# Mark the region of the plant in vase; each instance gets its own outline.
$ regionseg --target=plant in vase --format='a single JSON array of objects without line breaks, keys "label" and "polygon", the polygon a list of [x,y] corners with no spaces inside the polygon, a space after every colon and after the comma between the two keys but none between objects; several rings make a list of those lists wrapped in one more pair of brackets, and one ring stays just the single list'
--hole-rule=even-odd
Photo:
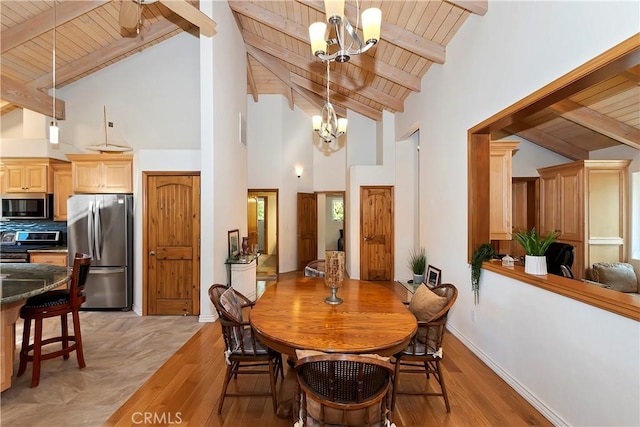
[{"label": "plant in vase", "polygon": [[426,256],[425,249],[421,247],[418,251],[410,250],[409,259],[409,267],[413,274],[413,281],[414,285],[418,285],[424,281],[424,276],[426,268]]},{"label": "plant in vase", "polygon": [[531,230],[514,232],[513,236],[518,243],[525,249],[525,273],[536,275],[547,275],[547,268],[545,252],[551,244],[558,239],[560,233],[556,231],[549,233],[546,237],[542,238],[534,226]]},{"label": "plant in vase", "polygon": [[479,304],[479,284],[480,280],[482,263],[493,258],[495,254],[494,248],[489,243],[484,243],[477,247],[473,253],[471,263],[471,271],[472,289],[474,293],[474,303]]}]

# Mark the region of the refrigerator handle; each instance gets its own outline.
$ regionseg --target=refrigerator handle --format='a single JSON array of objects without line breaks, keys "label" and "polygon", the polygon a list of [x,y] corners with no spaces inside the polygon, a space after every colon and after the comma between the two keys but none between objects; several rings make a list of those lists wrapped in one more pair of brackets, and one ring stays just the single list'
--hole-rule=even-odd
[{"label": "refrigerator handle", "polygon": [[101,202],[97,200],[96,204],[96,208],[94,222],[95,251],[96,257],[97,260],[101,260],[102,236],[101,229]]},{"label": "refrigerator handle", "polygon": [[87,240],[89,248],[89,254],[93,260],[94,257],[94,242],[93,238],[94,220],[94,215],[93,213],[94,209],[93,202],[90,202],[88,207],[87,224]]}]

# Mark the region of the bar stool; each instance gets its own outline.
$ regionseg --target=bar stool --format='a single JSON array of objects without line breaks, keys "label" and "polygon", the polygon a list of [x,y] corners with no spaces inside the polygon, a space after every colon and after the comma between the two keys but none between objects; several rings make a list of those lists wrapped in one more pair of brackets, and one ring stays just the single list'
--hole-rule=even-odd
[{"label": "bar stool", "polygon": [[[68,289],[50,291],[29,298],[20,311],[20,317],[24,320],[23,339],[20,354],[20,364],[17,376],[24,374],[28,361],[33,362],[33,367],[31,387],[36,387],[39,383],[41,361],[62,356],[66,360],[71,352],[75,350],[80,369],[86,366],[83,354],[79,316],[79,307],[85,301],[84,288],[91,264],[91,256],[80,253],[75,253],[73,269]],[[43,318],[61,316],[61,336],[42,340],[42,334]],[[55,342],[62,342],[62,349],[43,354],[42,347]],[[74,335],[68,335],[67,313],[72,313]],[[31,323],[34,319],[35,326],[34,343],[29,345]],[[69,340],[74,343],[69,345]],[[32,355],[28,354],[33,351]]]}]

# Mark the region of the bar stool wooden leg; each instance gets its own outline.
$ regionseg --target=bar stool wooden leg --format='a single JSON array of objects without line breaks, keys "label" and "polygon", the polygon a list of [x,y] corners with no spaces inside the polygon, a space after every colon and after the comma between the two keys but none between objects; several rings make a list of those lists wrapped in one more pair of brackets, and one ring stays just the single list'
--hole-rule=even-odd
[{"label": "bar stool wooden leg", "polygon": [[27,356],[29,351],[28,349],[30,337],[30,330],[31,322],[25,320],[23,330],[23,336],[20,354],[20,362],[19,369],[17,375],[19,377],[25,373],[28,360]]},{"label": "bar stool wooden leg", "polygon": [[33,350],[33,360],[31,388],[37,387],[39,383],[40,371],[41,364],[42,344],[42,329],[43,323],[41,318],[34,319],[35,325],[35,332]]},{"label": "bar stool wooden leg", "polygon": [[[82,368],[86,367],[85,361],[84,359],[82,342],[80,326],[79,311],[75,310],[72,313],[74,333],[76,348],[76,353],[79,367]],[[66,314],[65,316],[65,325],[66,323]],[[69,356],[67,353],[67,359]]]},{"label": "bar stool wooden leg", "polygon": [[[67,315],[65,314],[60,316],[61,324],[61,335],[62,349],[65,350],[69,347],[69,342],[68,335],[69,337],[68,330]],[[65,360],[69,359],[69,353],[62,355]]]}]

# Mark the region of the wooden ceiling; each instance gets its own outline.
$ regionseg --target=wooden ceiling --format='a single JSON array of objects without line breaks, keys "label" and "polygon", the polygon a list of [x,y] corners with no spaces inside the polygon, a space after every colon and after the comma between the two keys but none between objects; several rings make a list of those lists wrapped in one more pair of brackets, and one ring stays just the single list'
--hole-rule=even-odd
[{"label": "wooden ceiling", "polygon": [[[346,116],[346,108],[378,121],[383,111],[403,112],[405,100],[410,94],[421,90],[420,81],[431,67],[446,62],[446,46],[471,14],[484,15],[488,7],[487,0],[436,0],[426,1],[362,0],[359,8],[377,7],[382,10],[381,40],[374,48],[344,64],[331,63],[331,100],[339,116]],[[323,1],[296,0],[280,1],[228,1],[246,45],[248,93],[257,101],[262,94],[281,94],[287,98],[292,109],[295,104],[310,115],[319,112],[326,99],[326,69],[323,63],[312,55],[308,39],[308,25],[325,19]],[[637,62],[616,76],[521,120],[495,135],[514,133],[570,158],[585,158],[589,151],[622,143],[640,149],[639,67]],[[121,0],[66,1],[58,0],[56,4],[56,87],[62,87],[184,31],[197,35],[199,29],[165,6],[166,0],[144,5],[141,32],[121,28],[118,22]],[[1,89],[0,113],[4,114],[16,108],[27,108],[50,116],[53,99],[45,93],[52,85],[53,1],[4,0],[0,3]],[[355,1],[348,0],[345,12],[351,22],[356,23]],[[64,119],[64,100],[57,100],[57,119]],[[188,0],[196,8],[199,2]]]}]

